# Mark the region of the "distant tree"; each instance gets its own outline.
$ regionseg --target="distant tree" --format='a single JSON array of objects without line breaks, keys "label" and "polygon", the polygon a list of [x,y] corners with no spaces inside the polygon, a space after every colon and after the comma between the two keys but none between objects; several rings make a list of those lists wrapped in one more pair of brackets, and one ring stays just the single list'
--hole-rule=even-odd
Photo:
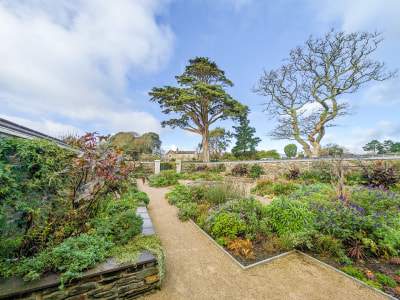
[{"label": "distant tree", "polygon": [[391,153],[391,151],[395,143],[394,141],[390,140],[386,140],[381,144],[383,149],[382,148],[383,152],[382,154],[387,153]]},{"label": "distant tree", "polygon": [[269,150],[267,151],[263,150],[257,151],[257,155],[256,158],[259,159],[266,158],[270,158],[279,159],[280,158],[280,154],[276,151],[278,150],[272,149],[274,150]]},{"label": "distant tree", "polygon": [[270,150],[266,151],[266,156],[264,157],[270,157],[275,159],[279,159],[280,158],[280,154],[276,151],[278,150],[273,149],[275,150]]},{"label": "distant tree", "polygon": [[391,153],[400,153],[400,142],[396,142],[396,144],[395,142],[391,148]]},{"label": "distant tree", "polygon": [[161,155],[161,145],[162,143],[158,134],[153,132],[143,134],[140,138],[141,142],[142,142],[142,151],[140,152],[155,155]]},{"label": "distant tree", "polygon": [[175,77],[180,87],[165,86],[164,88],[156,88],[155,86],[149,94],[151,97],[150,101],[157,102],[164,109],[163,113],[167,114],[174,113],[180,117],[161,122],[163,127],[167,125],[173,128],[178,127],[185,130],[202,135],[203,153],[203,162],[210,162],[209,139],[209,126],[219,120],[224,120],[230,118],[235,120],[242,116],[247,115],[248,108],[232,98],[224,89],[233,86],[233,83],[225,77],[225,72],[219,69],[215,62],[210,61],[209,58],[197,57],[189,61],[189,65],[185,67],[185,72],[180,76]]},{"label": "distant tree", "polygon": [[297,153],[297,146],[294,144],[289,144],[284,147],[284,149],[285,155],[289,158],[295,157]]},{"label": "distant tree", "polygon": [[161,141],[158,134],[152,132],[146,133],[141,136],[135,132],[120,132],[110,137],[110,144],[115,147],[124,151],[128,155],[136,160],[143,159],[153,159],[153,155],[156,158],[161,156]]},{"label": "distant tree", "polygon": [[395,142],[391,140],[386,140],[382,143],[381,143],[377,140],[372,140],[372,141],[368,143],[363,147],[362,147],[364,151],[368,151],[373,153],[374,154],[398,153],[400,153],[400,142]]},{"label": "distant tree", "polygon": [[274,139],[293,139],[301,144],[306,154],[311,157],[319,157],[321,150],[320,143],[325,134],[327,127],[334,126],[333,121],[340,116],[348,115],[352,112],[348,104],[339,98],[345,95],[354,93],[371,81],[383,81],[395,76],[396,71],[385,72],[385,64],[371,59],[375,51],[382,40],[381,33],[358,32],[349,34],[332,30],[320,39],[311,37],[306,41],[304,46],[299,46],[290,52],[289,57],[279,69],[264,72],[259,81],[258,87],[253,90],[269,99],[263,104],[266,106],[265,110],[271,118],[276,118],[278,125],[270,134]]},{"label": "distant tree", "polygon": [[372,140],[372,141],[368,143],[364,146],[361,148],[365,151],[369,151],[368,152],[372,151],[373,154],[376,154],[383,151],[383,147],[379,141],[377,140]]},{"label": "distant tree", "polygon": [[237,160],[237,156],[236,158],[235,155],[233,153],[229,152],[225,152],[222,157],[222,160],[227,161],[233,161]]},{"label": "distant tree", "polygon": [[343,148],[336,144],[327,144],[321,151],[321,156],[341,156],[345,153],[344,148]]},{"label": "distant tree", "polygon": [[[229,145],[231,141],[232,135],[233,134],[228,131],[224,131],[226,130],[223,128],[218,127],[209,132],[210,146],[210,155],[215,158],[221,158],[222,156],[222,152],[226,150]],[[203,144],[201,143],[197,146],[200,150],[203,148]]]},{"label": "distant tree", "polygon": [[233,126],[236,132],[232,134],[236,139],[236,144],[232,151],[232,153],[237,157],[241,157],[244,161],[247,157],[251,158],[256,152],[255,148],[261,140],[259,137],[254,137],[255,128],[249,126],[249,120],[246,118],[242,118],[240,121],[240,126]]},{"label": "distant tree", "polygon": [[398,141],[397,143],[391,140],[385,140],[382,145],[384,153],[399,153],[400,151],[400,144]]}]

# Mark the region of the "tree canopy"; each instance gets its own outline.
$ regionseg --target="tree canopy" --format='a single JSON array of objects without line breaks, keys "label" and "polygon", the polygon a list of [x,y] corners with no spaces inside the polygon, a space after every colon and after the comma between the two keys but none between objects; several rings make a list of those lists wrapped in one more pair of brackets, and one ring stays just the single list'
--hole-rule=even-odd
[{"label": "tree canopy", "polygon": [[233,126],[236,132],[232,135],[236,138],[236,146],[232,149],[232,153],[237,157],[241,156],[244,161],[247,157],[250,158],[256,153],[256,147],[261,140],[259,137],[254,137],[255,128],[249,126],[249,120],[246,118],[241,118],[239,126]]},{"label": "tree canopy", "polygon": [[295,157],[297,153],[297,146],[294,144],[289,144],[284,147],[284,149],[285,155],[289,158]]},{"label": "tree canopy", "polygon": [[364,151],[371,152],[374,154],[398,153],[400,153],[400,142],[395,142],[391,140],[386,140],[382,143],[381,143],[377,140],[372,140],[364,146],[362,147]]},{"label": "tree canopy", "polygon": [[229,119],[236,119],[247,114],[248,108],[232,98],[232,97],[224,91],[228,87],[232,87],[233,83],[225,77],[225,72],[219,69],[215,62],[211,62],[209,58],[197,57],[195,59],[191,59],[183,74],[175,77],[179,87],[166,86],[163,88],[156,88],[155,86],[149,94],[151,97],[150,101],[158,103],[166,115],[173,114],[178,117],[162,121],[162,126],[178,127],[185,130],[202,135],[203,151],[203,158],[204,162],[210,162],[209,139],[209,126],[217,121]]},{"label": "tree canopy", "polygon": [[150,160],[155,158],[159,158],[161,154],[161,141],[158,134],[153,132],[146,133],[140,136],[137,132],[119,132],[111,137],[110,144],[115,147],[121,149],[127,154],[133,158],[137,160],[142,159]]},{"label": "tree canopy", "polygon": [[289,58],[285,59],[283,64],[278,70],[265,71],[254,91],[268,98],[264,103],[267,114],[278,121],[277,127],[271,132],[271,136],[276,139],[293,139],[301,144],[306,154],[311,157],[316,157],[320,155],[321,147],[320,143],[326,132],[326,128],[335,125],[333,121],[338,117],[351,114],[350,104],[340,99],[343,95],[354,93],[371,81],[381,81],[386,80],[394,76],[397,71],[386,71],[385,63],[379,62],[371,58],[382,40],[381,33],[356,32],[348,34],[344,32],[332,30],[323,37],[315,38],[311,36],[304,44],[290,51]]}]

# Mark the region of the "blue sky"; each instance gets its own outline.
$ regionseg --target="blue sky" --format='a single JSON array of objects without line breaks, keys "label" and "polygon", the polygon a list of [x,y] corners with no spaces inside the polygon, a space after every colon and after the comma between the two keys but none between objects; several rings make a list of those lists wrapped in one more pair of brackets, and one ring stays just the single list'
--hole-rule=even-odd
[{"label": "blue sky", "polygon": [[[189,60],[197,56],[210,57],[235,85],[227,90],[231,97],[250,107],[250,125],[256,128],[256,135],[262,139],[258,150],[276,150],[283,154],[283,147],[293,141],[274,141],[267,135],[275,126],[274,121],[267,118],[261,104],[265,99],[251,91],[264,71],[278,68],[293,48],[304,43],[310,35],[322,36],[332,28],[348,32],[359,31],[383,31],[384,40],[374,54],[375,59],[386,62],[389,69],[400,69],[400,0],[295,0],[289,1],[239,0],[117,0],[113,1],[101,0],[46,1],[0,0],[0,117],[55,136],[65,133],[97,131],[102,134],[130,131],[141,133],[153,131],[159,133],[165,149],[178,147],[182,150],[194,150],[202,137],[179,129],[161,128],[160,122],[166,118],[157,104],[149,102],[148,92],[153,88],[176,84],[175,75],[181,75]],[[336,123],[341,126],[328,129],[322,144],[336,143],[355,153],[363,153],[361,147],[372,139],[400,141],[400,80],[399,77],[387,81],[370,84],[357,93],[343,99],[355,106],[355,115],[338,119]],[[214,125],[232,130],[233,122],[225,121]]]}]

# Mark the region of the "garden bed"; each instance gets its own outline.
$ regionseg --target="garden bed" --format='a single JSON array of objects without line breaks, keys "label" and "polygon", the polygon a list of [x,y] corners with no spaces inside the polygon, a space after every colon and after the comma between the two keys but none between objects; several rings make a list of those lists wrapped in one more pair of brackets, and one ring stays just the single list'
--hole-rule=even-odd
[{"label": "garden bed", "polygon": [[[13,291],[17,289],[14,284],[27,281],[20,286],[22,294],[32,291],[32,286],[41,285],[39,279],[48,276],[44,289],[50,288],[54,290],[44,292],[48,294],[57,293],[54,299],[63,299],[68,296],[74,296],[77,291],[70,292],[70,287],[81,284],[86,287],[81,289],[107,299],[112,290],[119,295],[125,294],[131,289],[142,288],[155,278],[148,280],[148,274],[128,288],[118,289],[110,286],[102,287],[105,278],[93,279],[89,270],[106,261],[112,259],[118,264],[123,264],[132,269],[129,273],[144,272],[140,269],[132,268],[143,251],[152,253],[151,258],[157,257],[156,261],[140,268],[156,268],[159,278],[151,283],[161,280],[163,273],[163,255],[161,242],[155,233],[145,207],[149,202],[148,196],[137,189],[134,177],[136,163],[112,148],[99,146],[98,142],[107,138],[88,134],[76,141],[79,152],[63,149],[47,141],[26,140],[10,138],[0,141],[0,165],[7,167],[0,174],[0,231],[2,238],[0,245],[0,274],[2,278],[21,278],[3,281],[2,291],[6,291],[9,284]],[[78,282],[83,277],[91,282]],[[110,268],[109,263],[100,268]],[[112,273],[121,267],[114,267]],[[124,278],[132,275],[122,274]],[[50,295],[43,298],[53,299]],[[115,285],[125,285],[121,282]]]},{"label": "garden bed", "polygon": [[354,186],[342,186],[345,197],[337,197],[335,186],[328,184],[301,184],[292,180],[261,181],[251,192],[272,198],[267,206],[247,195],[241,184],[217,182],[209,183],[203,182],[196,185],[182,186],[175,186],[165,198],[179,209],[178,215],[181,220],[191,220],[244,269],[268,261],[293,250],[299,250],[315,257],[379,290],[400,298],[400,267],[399,196],[381,188]]}]

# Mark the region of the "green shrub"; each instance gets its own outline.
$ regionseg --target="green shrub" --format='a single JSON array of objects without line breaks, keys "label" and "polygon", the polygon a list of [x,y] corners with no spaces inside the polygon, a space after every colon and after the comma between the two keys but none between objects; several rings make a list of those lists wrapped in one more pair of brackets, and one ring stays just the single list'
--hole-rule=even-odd
[{"label": "green shrub", "polygon": [[263,217],[259,222],[259,231],[262,236],[268,236],[272,235],[273,229],[270,221],[268,217]]},{"label": "green shrub", "polygon": [[154,187],[161,187],[168,186],[170,184],[167,178],[163,177],[158,177],[154,178],[151,178],[149,182],[149,186]]},{"label": "green shrub", "polygon": [[298,185],[292,182],[281,181],[277,181],[279,182],[274,183],[272,187],[273,193],[276,195],[289,195],[298,188]]},{"label": "green shrub", "polygon": [[271,225],[276,232],[281,235],[287,232],[295,232],[300,231],[310,226],[313,219],[313,215],[308,208],[308,205],[296,200],[291,200],[285,197],[281,196],[280,198],[272,201],[266,208],[266,214],[270,219]]},{"label": "green shrub", "polygon": [[220,163],[219,165],[218,163],[218,169],[216,169],[220,172],[225,172],[226,171],[226,167],[224,163]]},{"label": "green shrub", "polygon": [[255,193],[261,195],[289,195],[298,189],[298,185],[296,183],[283,181],[274,182],[270,180],[264,180],[259,183],[253,188],[251,190],[252,193]]},{"label": "green shrub", "polygon": [[340,270],[349,275],[360,280],[364,280],[366,279],[364,274],[363,271],[352,266],[346,266],[348,267],[344,267],[340,268]]},{"label": "green shrub", "polygon": [[132,199],[130,194],[123,194],[120,199],[116,199],[112,197],[108,197],[108,201],[104,201],[103,207],[99,211],[99,216],[105,217],[112,216],[126,210],[131,209],[136,210],[137,206],[137,205]]},{"label": "green shrub", "polygon": [[249,171],[249,177],[254,178],[259,178],[262,173],[263,175],[263,170],[261,166],[257,165],[252,165]]},{"label": "green shrub", "polygon": [[380,285],[376,282],[370,279],[369,279],[363,278],[365,279],[361,279],[361,281],[369,285],[370,286],[379,290],[382,291],[382,289]]},{"label": "green shrub", "polygon": [[396,282],[390,277],[386,275],[380,273],[376,273],[375,276],[375,277],[377,281],[378,282],[384,286],[386,286],[394,288],[397,286]]},{"label": "green shrub", "polygon": [[126,244],[133,236],[138,234],[142,231],[142,227],[143,221],[142,217],[135,213],[137,207],[129,208],[129,206],[122,204],[122,205],[117,201],[112,201],[114,202],[110,205],[102,216],[102,218],[97,218],[93,219],[90,223],[92,227],[96,229],[96,234],[114,242],[121,244]]},{"label": "green shrub", "polygon": [[114,246],[114,243],[107,241],[102,237],[95,235],[82,234],[81,236],[75,237],[71,237],[65,240],[59,245],[51,250],[44,251],[33,257],[24,260],[16,272],[17,275],[24,276],[24,280],[33,280],[38,278],[42,274],[49,271],[61,271],[62,273],[60,278],[62,290],[64,284],[73,278],[79,277],[83,271],[99,262],[104,261],[108,255],[107,252],[110,248]]},{"label": "green shrub", "polygon": [[331,171],[328,163],[317,163],[315,164],[314,164],[311,171],[305,171],[301,172],[300,176],[300,180],[305,182],[314,183],[330,183],[331,179]]},{"label": "green shrub", "polygon": [[155,175],[151,176],[149,179],[149,185],[153,187],[160,187],[174,185],[178,184],[178,180],[183,178],[184,176],[183,174],[171,172],[172,171],[163,171],[162,173]]},{"label": "green shrub", "polygon": [[138,234],[142,232],[142,228],[143,220],[141,216],[135,214],[135,210],[130,209],[119,214],[115,217],[113,224],[114,241],[122,244],[126,244],[133,236]]},{"label": "green shrub", "polygon": [[245,228],[245,223],[241,215],[234,213],[229,214],[227,213],[221,213],[217,218],[214,225],[212,225],[211,230],[211,235],[216,238],[222,237],[226,237],[232,240],[239,235],[244,232]]},{"label": "green shrub", "polygon": [[185,221],[189,220],[190,219],[194,219],[196,216],[196,204],[194,203],[187,203],[179,209],[178,216],[180,220]]},{"label": "green shrub", "polygon": [[244,234],[251,239],[253,239],[258,235],[260,230],[259,225],[260,220],[266,216],[265,207],[258,201],[251,197],[249,198],[245,198],[241,197],[236,199],[229,200],[219,205],[209,208],[207,211],[208,216],[203,220],[205,221],[198,225],[207,231],[210,232],[220,214],[230,214],[234,213],[239,215],[245,221],[244,228]]},{"label": "green shrub", "polygon": [[260,195],[264,195],[268,194],[273,185],[273,181],[269,180],[264,180],[260,182],[255,186],[255,187],[251,189],[251,193]]},{"label": "green shrub", "polygon": [[148,196],[145,192],[139,191],[138,192],[131,194],[130,197],[136,200],[141,201],[142,201],[147,205],[149,204],[150,200]]}]

